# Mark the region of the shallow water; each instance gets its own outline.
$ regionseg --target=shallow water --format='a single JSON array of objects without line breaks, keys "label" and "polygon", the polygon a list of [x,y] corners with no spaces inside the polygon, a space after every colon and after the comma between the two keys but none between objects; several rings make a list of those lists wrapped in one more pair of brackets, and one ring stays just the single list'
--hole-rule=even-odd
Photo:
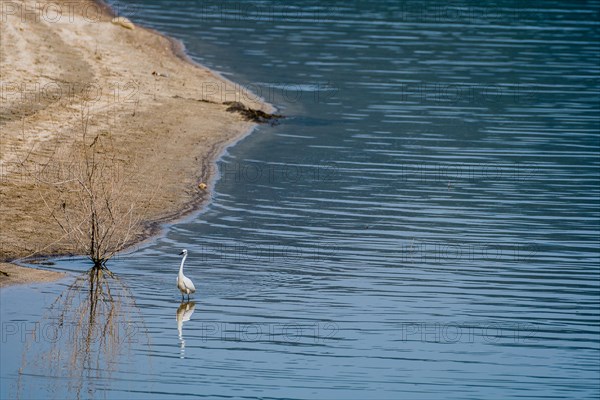
[{"label": "shallow water", "polygon": [[[170,227],[162,237],[114,260],[110,267],[135,297],[135,305],[125,301],[127,290],[115,294],[119,316],[113,322],[122,333],[114,352],[57,369],[47,368],[58,357],[85,358],[86,349],[75,351],[65,330],[50,305],[62,293],[73,293],[85,302],[86,288],[68,290],[71,279],[52,284],[2,290],[0,307],[3,330],[0,398],[181,398],[185,397],[336,398],[597,398],[600,394],[599,164],[599,3],[498,1],[486,6],[475,3],[365,1],[319,3],[260,1],[238,2],[179,2],[174,10],[167,1],[120,2],[124,15],[182,40],[192,57],[268,99],[289,117],[276,127],[262,126],[224,155],[213,203],[203,212]],[[186,270],[198,289],[193,305],[181,306],[175,283],[181,247],[190,250]],[[76,274],[88,268],[83,260],[58,260],[56,267]],[[52,345],[56,325],[63,336]]]}]

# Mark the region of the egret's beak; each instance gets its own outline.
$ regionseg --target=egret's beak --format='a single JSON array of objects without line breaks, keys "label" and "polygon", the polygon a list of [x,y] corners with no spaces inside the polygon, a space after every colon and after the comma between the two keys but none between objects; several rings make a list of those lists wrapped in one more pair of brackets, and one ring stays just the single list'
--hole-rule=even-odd
[{"label": "egret's beak", "polygon": [[179,255],[183,255],[185,253],[183,251],[179,253]]}]

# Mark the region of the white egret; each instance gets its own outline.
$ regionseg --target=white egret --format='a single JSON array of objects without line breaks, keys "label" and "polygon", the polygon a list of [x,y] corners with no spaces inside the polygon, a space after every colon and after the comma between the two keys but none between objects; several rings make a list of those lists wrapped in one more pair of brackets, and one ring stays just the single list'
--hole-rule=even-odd
[{"label": "white egret", "polygon": [[195,292],[195,287],[192,281],[187,277],[183,273],[184,263],[187,257],[187,252],[185,248],[179,255],[183,255],[183,259],[182,259],[177,280],[177,286],[182,294],[182,301],[184,297],[184,293],[188,295],[188,301],[190,294]]}]

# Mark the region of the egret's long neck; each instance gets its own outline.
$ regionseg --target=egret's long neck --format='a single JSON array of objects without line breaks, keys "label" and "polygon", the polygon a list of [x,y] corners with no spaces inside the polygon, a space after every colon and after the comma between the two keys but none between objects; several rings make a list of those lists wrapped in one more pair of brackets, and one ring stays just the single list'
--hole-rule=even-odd
[{"label": "egret's long neck", "polygon": [[183,271],[184,263],[187,257],[187,254],[185,254],[181,262],[181,263],[179,271],[179,275],[183,275]]}]

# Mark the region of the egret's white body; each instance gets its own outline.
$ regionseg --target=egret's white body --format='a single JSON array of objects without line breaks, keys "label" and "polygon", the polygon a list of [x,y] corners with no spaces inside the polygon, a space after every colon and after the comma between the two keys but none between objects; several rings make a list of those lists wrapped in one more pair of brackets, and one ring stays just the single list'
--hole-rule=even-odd
[{"label": "egret's white body", "polygon": [[183,255],[183,259],[182,259],[177,280],[177,286],[181,292],[183,299],[184,294],[188,294],[188,300],[190,294],[195,292],[195,287],[192,281],[187,277],[183,273],[184,263],[187,257],[187,250],[184,249],[180,255]]}]

